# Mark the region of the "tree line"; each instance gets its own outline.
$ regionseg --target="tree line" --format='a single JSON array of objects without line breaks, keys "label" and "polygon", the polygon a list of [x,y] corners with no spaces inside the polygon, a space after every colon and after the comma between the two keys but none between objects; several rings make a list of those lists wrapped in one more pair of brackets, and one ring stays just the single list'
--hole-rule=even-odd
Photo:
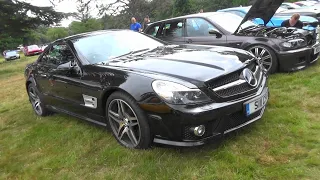
[{"label": "tree line", "polygon": [[[0,5],[0,50],[10,49],[14,49],[20,44],[28,45],[29,44],[44,44],[60,38],[75,34],[97,30],[108,29],[128,29],[130,24],[131,17],[135,17],[141,23],[144,17],[148,15],[152,21],[155,21],[172,17],[195,13],[202,9],[206,12],[210,12],[225,8],[236,6],[246,6],[252,4],[254,0],[116,0],[107,4],[99,4],[99,0],[75,0],[77,8],[77,12],[68,14],[54,11],[54,7],[38,7],[25,2],[21,0],[1,0]],[[73,22],[67,27],[57,27],[63,18],[67,18],[72,16],[78,20]],[[53,5],[64,0],[50,0]],[[99,14],[92,15],[93,9]],[[32,12],[32,16],[28,15],[27,11]]]}]

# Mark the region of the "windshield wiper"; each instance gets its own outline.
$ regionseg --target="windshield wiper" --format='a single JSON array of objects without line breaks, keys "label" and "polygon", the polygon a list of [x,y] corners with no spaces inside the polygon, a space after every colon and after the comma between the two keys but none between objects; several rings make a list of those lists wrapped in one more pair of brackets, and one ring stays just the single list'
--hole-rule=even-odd
[{"label": "windshield wiper", "polygon": [[130,52],[119,56],[113,57],[103,62],[97,63],[98,64],[106,64],[108,62],[112,62],[119,61],[120,63],[120,60],[116,60],[122,57],[130,56],[131,55],[141,52],[145,51],[150,50],[150,48],[146,48],[144,49],[143,49],[131,51]]},{"label": "windshield wiper", "polygon": [[151,48],[144,48],[146,49],[134,50],[136,51],[131,51],[128,53],[115,57],[111,58],[110,60],[116,59],[121,57],[128,56],[141,52],[149,50]]}]

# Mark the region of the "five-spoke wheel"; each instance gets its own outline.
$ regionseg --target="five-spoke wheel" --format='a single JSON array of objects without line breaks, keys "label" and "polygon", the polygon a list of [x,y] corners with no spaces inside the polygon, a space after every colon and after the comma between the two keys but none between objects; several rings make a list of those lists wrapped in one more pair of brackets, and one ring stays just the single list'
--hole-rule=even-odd
[{"label": "five-spoke wheel", "polygon": [[144,114],[140,108],[136,103],[134,99],[126,94],[120,92],[116,92],[109,97],[107,103],[107,113],[108,125],[118,142],[126,147],[133,148],[148,148],[151,142],[151,139],[149,126]]},{"label": "five-spoke wheel", "polygon": [[32,105],[33,109],[37,115],[41,116],[45,116],[50,114],[51,113],[45,106],[41,99],[40,94],[36,87],[35,87],[32,83],[28,85],[28,91],[29,99]]}]

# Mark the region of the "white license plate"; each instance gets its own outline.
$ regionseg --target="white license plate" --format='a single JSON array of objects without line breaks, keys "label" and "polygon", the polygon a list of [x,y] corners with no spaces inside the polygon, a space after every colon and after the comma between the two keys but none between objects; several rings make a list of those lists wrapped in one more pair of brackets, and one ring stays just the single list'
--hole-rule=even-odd
[{"label": "white license plate", "polygon": [[268,90],[269,89],[265,90],[263,94],[251,101],[244,104],[245,112],[246,116],[249,116],[254,113],[258,111],[263,108],[266,104],[268,100]]},{"label": "white license plate", "polygon": [[314,53],[315,54],[319,53],[320,51],[320,45],[313,47]]}]

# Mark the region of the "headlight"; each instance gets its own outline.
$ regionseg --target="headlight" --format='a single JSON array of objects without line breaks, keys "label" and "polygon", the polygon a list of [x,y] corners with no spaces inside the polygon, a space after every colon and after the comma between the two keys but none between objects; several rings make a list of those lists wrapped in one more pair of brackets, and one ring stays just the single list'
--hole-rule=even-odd
[{"label": "headlight", "polygon": [[173,104],[185,104],[198,103],[206,101],[210,101],[210,100],[201,90],[197,89],[191,89],[187,87],[177,83],[166,81],[159,80],[155,80],[152,84],[153,90],[163,99],[167,102]]},{"label": "headlight", "polygon": [[294,40],[290,40],[286,42],[281,43],[281,47],[282,46],[286,48],[291,48],[300,47],[306,45],[305,42],[305,40],[303,39],[292,39]]}]

